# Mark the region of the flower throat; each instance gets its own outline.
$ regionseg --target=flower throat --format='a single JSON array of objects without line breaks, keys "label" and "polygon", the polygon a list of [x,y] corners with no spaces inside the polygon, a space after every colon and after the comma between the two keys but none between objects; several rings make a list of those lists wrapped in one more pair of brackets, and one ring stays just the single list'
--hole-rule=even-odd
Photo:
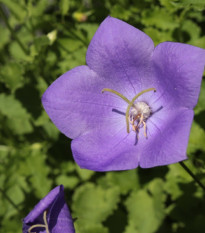
[{"label": "flower throat", "polygon": [[146,121],[150,115],[151,114],[151,110],[147,103],[143,102],[138,102],[134,103],[138,97],[147,92],[153,91],[156,92],[156,90],[157,89],[153,88],[146,89],[142,91],[135,96],[133,98],[131,101],[129,100],[124,96],[120,93],[112,89],[106,88],[105,87],[102,91],[103,94],[105,91],[110,92],[118,96],[128,103],[128,105],[126,111],[126,119],[127,133],[129,133],[129,128],[130,128],[129,124],[131,124],[133,130],[137,133],[139,133],[140,126],[143,125],[144,129],[144,136],[147,137],[146,130]]}]

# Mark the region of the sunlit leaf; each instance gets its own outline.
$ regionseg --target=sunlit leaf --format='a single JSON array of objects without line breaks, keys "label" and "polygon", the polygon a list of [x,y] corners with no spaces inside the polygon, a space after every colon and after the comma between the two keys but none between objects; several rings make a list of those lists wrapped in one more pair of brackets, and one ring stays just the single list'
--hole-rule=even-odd
[{"label": "sunlit leaf", "polygon": [[147,26],[154,26],[158,28],[166,30],[167,29],[173,29],[177,27],[178,25],[178,23],[174,17],[168,13],[165,9],[156,7],[151,11],[149,10],[143,11],[142,15],[143,17],[141,22]]},{"label": "sunlit leaf", "polygon": [[12,92],[16,91],[15,90],[23,85],[23,73],[24,71],[22,65],[19,64],[14,62],[9,62],[11,63],[7,63],[7,65],[3,66],[0,71],[0,80],[5,83],[8,88],[11,89]]},{"label": "sunlit leaf", "polygon": [[131,190],[136,189],[136,190],[140,187],[136,170],[130,170],[130,171],[112,172],[107,172],[105,176],[100,179],[99,180],[99,184],[103,186],[101,187],[118,187],[120,191],[122,194],[126,194]]},{"label": "sunlit leaf", "polygon": [[26,9],[22,0],[18,1],[16,0],[1,0],[1,2],[5,4],[9,9],[11,11],[12,15],[14,15],[18,20],[23,21],[26,15]]},{"label": "sunlit leaf", "polygon": [[[128,212],[129,219],[127,228],[126,229],[125,233],[137,232],[142,233],[149,233],[156,232],[156,231],[162,223],[163,220],[165,216],[165,212],[163,203],[163,199],[160,200],[159,197],[155,196],[149,195],[146,190],[142,190],[138,191],[134,191],[128,198],[126,202],[126,205]],[[158,192],[161,194],[162,190]]]},{"label": "sunlit leaf", "polygon": [[0,24],[0,33],[1,37],[0,42],[0,50],[9,42],[9,38],[10,34],[9,30],[5,27],[2,27],[4,26]]},{"label": "sunlit leaf", "polygon": [[76,163],[76,170],[80,178],[85,181],[86,180],[90,179],[92,176],[93,174],[94,176],[94,171],[89,170],[80,168]]},{"label": "sunlit leaf", "polygon": [[204,129],[200,128],[200,126],[195,122],[193,122],[190,135],[188,147],[187,153],[189,154],[195,152],[197,150],[201,150],[205,151],[205,133]]},{"label": "sunlit leaf", "polygon": [[19,134],[23,134],[28,133],[32,131],[32,126],[30,122],[30,116],[28,113],[18,100],[16,100],[13,96],[9,96],[2,94],[0,96],[0,114],[1,114],[6,117],[6,121],[8,125],[9,128],[15,132],[13,133]]},{"label": "sunlit leaf", "polygon": [[86,183],[88,184],[83,185],[76,189],[76,190],[73,197],[73,201],[72,208],[74,212],[74,216],[88,223],[91,222],[95,223],[99,223],[105,220],[113,211],[117,206],[116,206],[119,200],[119,193],[118,188],[112,187],[108,189],[104,189],[91,183]]},{"label": "sunlit leaf", "polygon": [[63,16],[67,14],[70,6],[70,0],[60,0],[60,4],[59,2],[61,13]]},{"label": "sunlit leaf", "polygon": [[65,175],[61,175],[57,177],[56,180],[56,184],[59,185],[63,184],[65,188],[73,189],[79,182],[79,179],[75,176]]},{"label": "sunlit leaf", "polygon": [[109,233],[108,229],[101,224],[99,223],[94,223],[91,221],[88,225],[87,221],[81,219],[77,219],[74,224],[75,226],[76,233]]},{"label": "sunlit leaf", "polygon": [[41,150],[41,146],[37,144],[33,144],[31,148],[27,153],[28,153],[24,162],[24,164],[21,164],[21,169],[24,175],[29,175],[29,180],[32,184],[33,189],[35,194],[38,198],[42,198],[50,191],[51,187],[51,181],[52,180],[48,179],[48,174],[50,170],[48,166],[46,166],[45,160],[45,156],[42,152]]}]

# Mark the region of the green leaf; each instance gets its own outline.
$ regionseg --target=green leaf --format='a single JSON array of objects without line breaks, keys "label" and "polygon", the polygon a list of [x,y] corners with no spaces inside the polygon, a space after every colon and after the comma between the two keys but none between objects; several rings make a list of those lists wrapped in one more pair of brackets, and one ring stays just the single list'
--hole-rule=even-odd
[{"label": "green leaf", "polygon": [[68,13],[70,5],[70,0],[60,0],[60,4],[59,2],[61,14],[64,16]]},{"label": "green leaf", "polygon": [[86,51],[87,49],[83,47],[79,49],[66,56],[66,59],[59,62],[58,63],[59,67],[59,71],[60,73],[64,73],[69,70],[77,66],[85,64],[85,57]]},{"label": "green leaf", "polygon": [[34,20],[34,17],[40,18],[38,17],[41,16],[40,20],[43,21],[42,17],[44,14],[44,12],[46,9],[52,2],[50,2],[46,0],[35,1],[35,4],[33,4],[33,0],[29,0],[27,1],[28,3],[26,7],[26,8],[28,12],[28,14],[31,18],[33,16],[32,20],[33,18]]},{"label": "green leaf", "polygon": [[[175,200],[181,196],[182,194],[183,196],[183,191],[180,186],[180,184],[185,184],[189,183],[193,181],[192,177],[177,163],[178,164],[172,164],[167,167],[169,167],[169,171],[166,175],[166,182],[164,186],[164,190],[171,195],[171,199],[174,200]],[[188,167],[194,172],[195,169],[191,163],[192,162],[188,162]]]},{"label": "green leaf", "polygon": [[50,43],[48,36],[44,35],[37,37],[34,39],[34,44],[36,52],[37,53],[43,52],[42,51],[43,48],[48,46]]},{"label": "green leaf", "polygon": [[56,184],[59,185],[63,184],[65,188],[73,189],[79,182],[79,179],[75,176],[65,175],[61,175],[57,177],[56,180]]},{"label": "green leaf", "polygon": [[[77,66],[85,64],[85,57],[87,49],[82,43],[79,39],[63,38],[57,41],[59,44],[61,56],[63,59],[59,61],[58,60],[59,71],[57,72],[62,73],[64,73],[70,69],[71,69]],[[66,59],[63,58],[66,57]]]},{"label": "green leaf", "polygon": [[71,173],[75,171],[76,169],[77,164],[76,166],[76,164],[70,161],[64,161],[60,164],[59,169],[62,174],[64,174]]},{"label": "green leaf", "polygon": [[90,222],[89,223],[88,225],[87,221],[81,219],[77,219],[74,223],[75,228],[76,232],[77,233],[109,233],[108,229],[102,225],[103,224]]},{"label": "green leaf", "polygon": [[[196,115],[202,111],[205,110],[205,80],[203,79],[202,81],[200,93],[198,102],[194,110]],[[205,43],[204,44],[205,46]]]},{"label": "green leaf", "polygon": [[160,0],[160,4],[166,8],[168,10],[173,13],[174,12],[180,9],[181,8],[183,7],[178,3],[178,0],[171,0],[173,1],[167,0]]},{"label": "green leaf", "polygon": [[104,189],[91,183],[87,183],[77,188],[73,196],[73,202],[72,207],[74,214],[74,216],[88,224],[91,222],[95,224],[96,223],[100,223],[106,219],[109,215],[111,215],[116,208],[119,200],[119,192],[118,188],[113,187],[108,189]]},{"label": "green leaf", "polygon": [[99,26],[98,24],[84,23],[82,25],[81,23],[78,27],[78,29],[79,29],[83,30],[82,29],[86,32],[87,36],[87,40],[90,42],[93,37]]},{"label": "green leaf", "polygon": [[155,216],[159,219],[163,219],[165,215],[165,207],[164,203],[166,200],[166,196],[164,192],[164,186],[165,184],[163,180],[159,178],[156,178],[150,182],[148,186],[148,189],[154,199],[154,200],[153,204],[155,209]]},{"label": "green leaf", "polygon": [[182,0],[182,4],[187,5],[192,5],[202,7],[205,5],[205,0],[193,0],[195,1],[189,0]]},{"label": "green leaf", "polygon": [[[148,194],[146,190],[142,190],[138,191],[133,191],[131,195],[128,198],[125,204],[128,211],[128,225],[126,228],[125,233],[131,233],[135,232],[144,233],[152,233],[156,232],[156,231],[162,223],[165,216],[165,212],[163,203],[163,199],[160,200],[160,198],[156,196],[158,195],[151,196]],[[161,196],[162,190],[160,190],[159,193]],[[159,183],[157,184],[153,184],[158,186],[156,187],[159,187]]]},{"label": "green leaf", "polygon": [[203,128],[202,128],[194,121],[192,125],[189,141],[187,152],[189,154],[193,153],[197,150],[200,150],[205,151],[205,132]]},{"label": "green leaf", "polygon": [[202,37],[195,39],[194,39],[191,41],[192,45],[203,48],[204,50],[205,48],[205,36],[202,36]]},{"label": "green leaf", "polygon": [[123,194],[127,194],[129,191],[134,189],[134,190],[139,188],[140,186],[136,170],[128,170],[130,171],[111,172],[107,172],[105,176],[98,180],[98,183],[104,188],[114,187],[118,187],[122,195]]},{"label": "green leaf", "polygon": [[30,177],[29,178],[29,180],[34,190],[35,195],[40,199],[44,197],[51,189],[51,181],[48,177],[49,171],[50,173],[50,168],[47,166],[45,162],[46,158],[45,154],[41,151],[43,146],[39,143],[35,143],[28,148],[30,149],[26,149],[24,152],[27,156],[25,157],[25,161],[21,165],[20,171],[22,175]]},{"label": "green leaf", "polygon": [[5,4],[10,10],[17,19],[21,22],[23,22],[24,19],[26,15],[26,9],[24,5],[24,2],[22,0],[16,1],[18,0],[1,0],[1,2]]},{"label": "green leaf", "polygon": [[[178,177],[181,181],[179,182],[187,183],[193,180],[193,178],[183,169],[179,163],[175,163],[177,164],[173,164],[169,165],[169,171],[166,175],[166,178],[170,177],[170,178],[174,179]],[[187,161],[188,163],[190,168],[191,170],[195,168],[194,167],[190,167],[191,166],[193,166],[189,160]]]},{"label": "green leaf", "polygon": [[15,41],[11,43],[9,49],[11,56],[17,61],[30,62],[32,61],[32,57],[28,56],[22,49],[16,41]]},{"label": "green leaf", "polygon": [[177,21],[172,17],[174,16],[170,14],[163,8],[155,7],[152,11],[150,10],[146,10],[142,12],[142,23],[147,26],[154,26],[161,29],[166,30],[168,29],[172,30],[179,26],[178,25]]},{"label": "green leaf", "polygon": [[8,43],[10,38],[9,39],[10,34],[9,30],[5,27],[4,28],[2,24],[0,24],[0,33],[1,37],[0,42],[0,50]]},{"label": "green leaf", "polygon": [[11,186],[7,191],[6,193],[13,202],[17,205],[24,201],[25,196],[22,189],[21,188],[17,182]]},{"label": "green leaf", "polygon": [[[205,207],[204,200],[204,195],[203,190],[199,187],[198,189],[198,186],[194,186],[192,181],[192,183],[180,183],[180,187],[182,192],[182,195],[175,200],[170,211],[169,212],[169,218],[178,225],[181,222],[180,226],[175,226],[178,227],[177,232],[188,233],[196,232],[203,233],[200,229],[201,226],[203,230],[204,228],[205,222],[199,222],[199,219],[201,219],[201,215]],[[201,193],[199,196],[199,192]]]},{"label": "green leaf", "polygon": [[1,67],[0,72],[0,80],[5,83],[6,86],[13,92],[18,88],[22,86],[23,84],[23,72],[24,72],[23,68],[20,64],[13,62],[9,62],[11,63],[7,63],[5,66]]},{"label": "green leaf", "polygon": [[45,111],[43,111],[43,112],[35,122],[34,121],[35,126],[41,126],[45,131],[49,137],[49,138],[56,139],[58,138],[60,132],[59,131],[55,125],[53,124]]},{"label": "green leaf", "polygon": [[190,20],[184,20],[182,24],[181,30],[184,31],[185,31],[189,34],[190,38],[190,41],[198,39],[200,35],[201,31],[201,29],[197,24]]},{"label": "green leaf", "polygon": [[172,39],[172,35],[171,31],[162,31],[152,27],[148,27],[144,29],[144,32],[151,37],[155,44],[155,46],[160,43],[166,41],[171,41]]},{"label": "green leaf", "polygon": [[0,163],[4,163],[3,162],[6,158],[8,155],[10,151],[10,148],[8,146],[4,145],[0,145]]},{"label": "green leaf", "polygon": [[48,87],[48,85],[45,80],[41,77],[38,77],[37,82],[37,88],[40,93],[40,96],[42,96],[44,92],[45,92]]},{"label": "green leaf", "polygon": [[111,16],[114,17],[119,18],[126,21],[127,20],[131,17],[132,14],[130,10],[118,4],[114,5],[111,9]]},{"label": "green leaf", "polygon": [[1,114],[6,117],[6,121],[7,125],[15,134],[19,134],[19,135],[31,132],[32,130],[32,126],[30,122],[30,116],[27,112],[25,108],[21,105],[21,103],[12,96],[9,96],[2,94],[0,96],[0,114]]},{"label": "green leaf", "polygon": [[90,179],[94,174],[95,172],[91,170],[84,169],[80,168],[76,163],[76,170],[78,174],[81,179],[81,180],[85,181]]},{"label": "green leaf", "polygon": [[60,50],[62,54],[62,56],[67,55],[67,53],[70,53],[75,51],[80,48],[81,48],[82,45],[80,41],[78,40],[72,39],[67,37],[65,38],[59,38],[57,42],[59,43],[59,48],[62,50]]},{"label": "green leaf", "polygon": [[5,218],[1,223],[1,227],[0,232],[2,233],[6,232],[7,233],[22,233],[22,229],[21,231],[22,225],[20,217],[15,217],[17,218],[8,219],[10,218]]}]

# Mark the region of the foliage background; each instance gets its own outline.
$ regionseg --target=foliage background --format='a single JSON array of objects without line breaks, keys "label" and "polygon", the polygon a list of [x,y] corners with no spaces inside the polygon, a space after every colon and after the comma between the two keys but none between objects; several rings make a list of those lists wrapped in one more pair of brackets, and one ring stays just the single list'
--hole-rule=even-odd
[{"label": "foliage background", "polygon": [[[88,44],[102,20],[108,15],[119,18],[142,30],[153,38],[155,44],[165,41],[179,41],[205,48],[205,0],[175,0],[171,1],[165,0],[78,0],[0,0],[1,6],[0,31],[0,161],[0,233],[21,233],[21,221],[41,198],[45,196],[55,185],[64,184],[66,192],[66,198],[72,213],[73,218],[77,218],[75,225],[77,233],[164,233],[205,233],[205,202],[203,190],[196,185],[190,177],[179,164],[144,170],[139,168],[131,171],[99,173],[81,169],[74,163],[70,149],[70,141],[56,129],[41,106],[41,97],[48,85],[64,72],[76,66],[85,64],[85,56]],[[192,128],[188,150],[189,160],[185,163],[205,185],[205,80],[203,80],[201,93],[198,105],[195,109],[195,118]]]}]

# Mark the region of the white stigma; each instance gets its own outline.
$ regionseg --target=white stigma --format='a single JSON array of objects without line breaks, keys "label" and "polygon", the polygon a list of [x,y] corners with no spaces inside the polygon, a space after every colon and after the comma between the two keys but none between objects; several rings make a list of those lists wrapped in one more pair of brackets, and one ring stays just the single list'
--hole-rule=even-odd
[{"label": "white stigma", "polygon": [[138,102],[136,103],[135,103],[133,107],[131,109],[130,113],[130,117],[134,119],[135,118],[138,116],[141,117],[139,116],[143,115],[144,120],[148,119],[151,114],[151,110],[149,106],[149,105],[144,102]]},{"label": "white stigma", "polygon": [[[151,110],[149,106],[149,105],[144,102],[138,102],[134,104],[133,104],[132,108],[131,108],[129,117],[129,121],[132,126],[133,131],[134,131],[138,133],[139,131],[142,126],[144,127],[144,134],[145,138],[147,138],[147,134],[146,132],[147,130],[146,125],[146,121],[149,117],[151,114]],[[137,133],[137,138],[138,136],[138,134]]]}]

